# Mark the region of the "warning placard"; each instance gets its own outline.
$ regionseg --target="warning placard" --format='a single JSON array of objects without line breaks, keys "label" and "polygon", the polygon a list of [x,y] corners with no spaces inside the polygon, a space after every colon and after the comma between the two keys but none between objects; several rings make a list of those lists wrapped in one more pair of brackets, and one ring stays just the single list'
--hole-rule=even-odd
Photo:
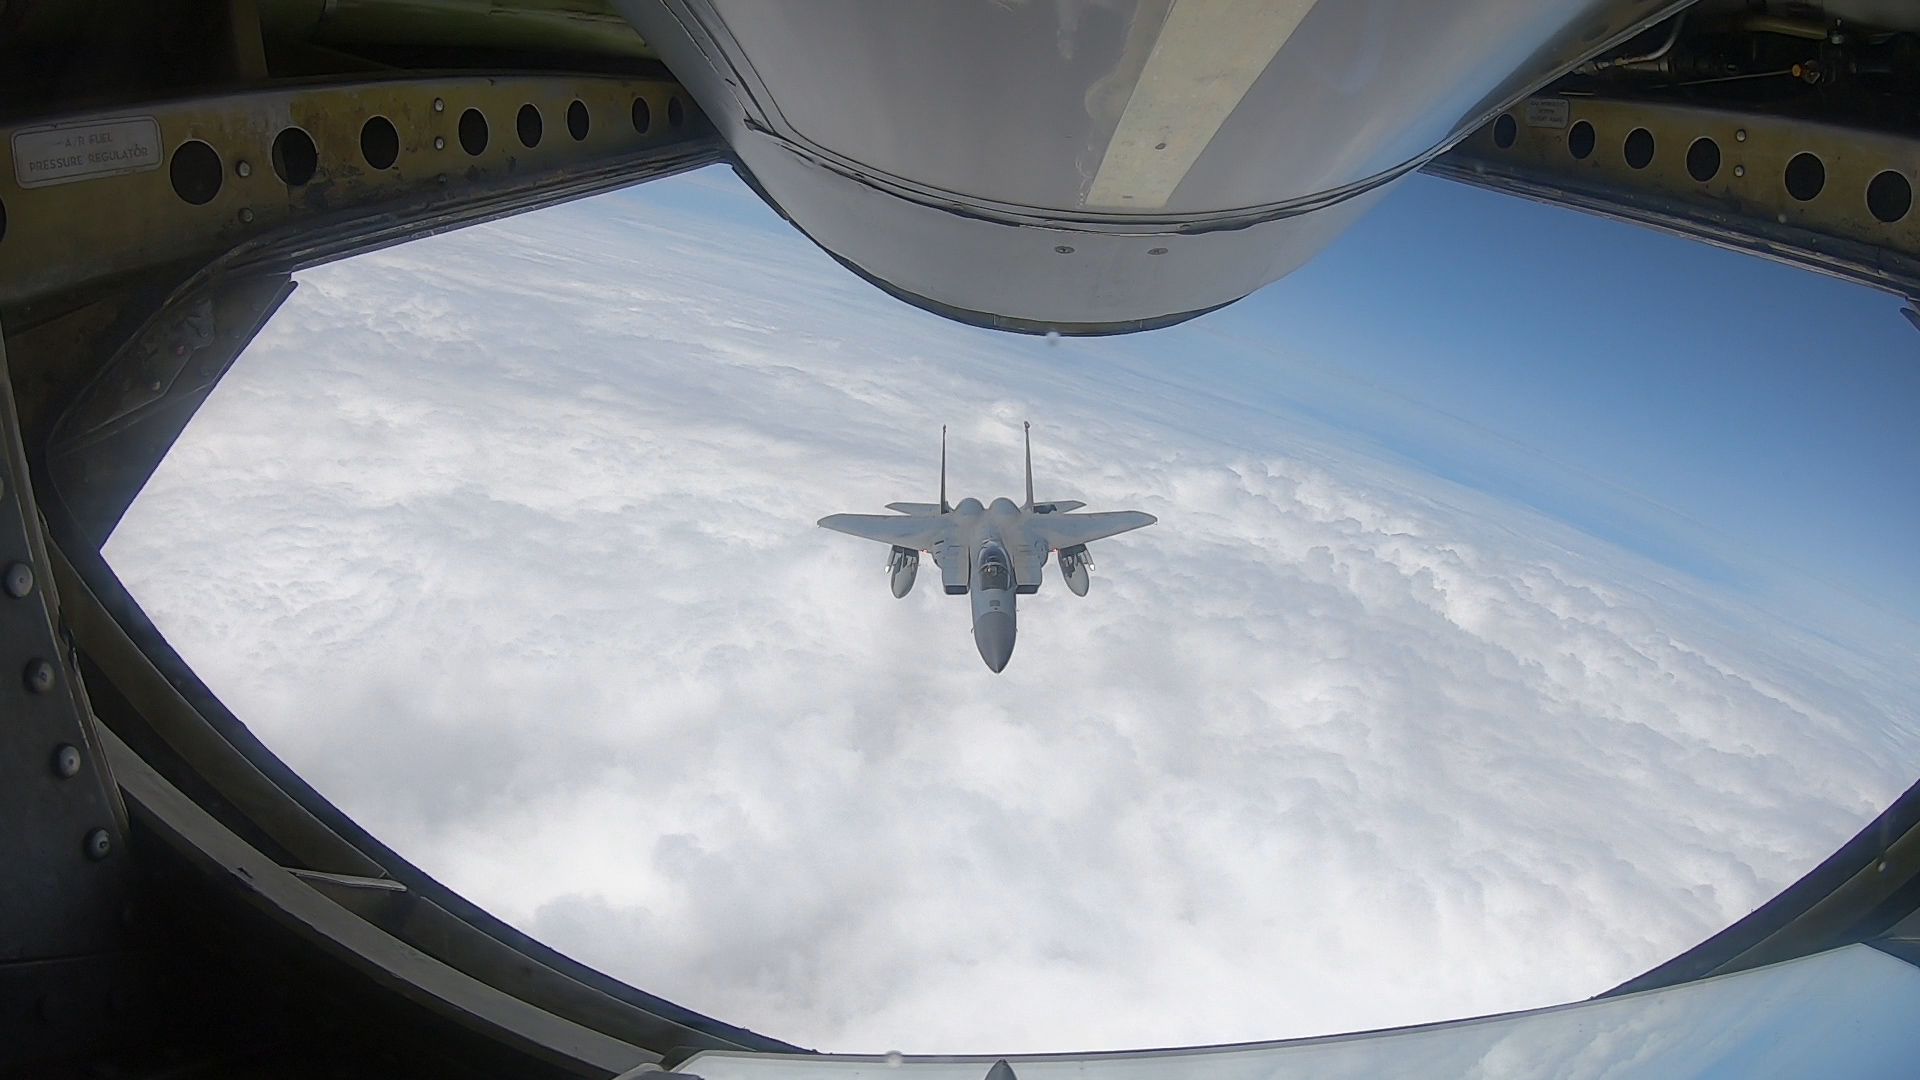
[{"label": "warning placard", "polygon": [[22,188],[33,188],[159,168],[163,157],[159,125],[153,117],[130,117],[72,123],[17,131],[11,141],[16,180]]},{"label": "warning placard", "polygon": [[1563,98],[1534,98],[1527,101],[1525,110],[1526,122],[1531,127],[1538,127],[1564,129],[1568,124],[1570,109],[1568,100]]}]

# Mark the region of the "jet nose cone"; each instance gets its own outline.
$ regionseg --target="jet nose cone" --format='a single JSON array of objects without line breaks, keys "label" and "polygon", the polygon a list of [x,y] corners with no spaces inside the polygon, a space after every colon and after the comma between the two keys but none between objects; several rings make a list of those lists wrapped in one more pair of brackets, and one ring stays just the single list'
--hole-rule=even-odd
[{"label": "jet nose cone", "polygon": [[988,667],[995,673],[1001,672],[1008,663],[1015,644],[1016,624],[1013,614],[1005,611],[988,611],[979,615],[974,622],[974,634],[979,652]]}]

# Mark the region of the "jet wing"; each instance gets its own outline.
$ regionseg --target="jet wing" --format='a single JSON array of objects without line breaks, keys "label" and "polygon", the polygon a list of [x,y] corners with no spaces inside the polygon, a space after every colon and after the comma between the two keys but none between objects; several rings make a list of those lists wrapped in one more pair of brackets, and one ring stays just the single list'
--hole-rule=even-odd
[{"label": "jet wing", "polygon": [[939,504],[931,503],[895,502],[887,504],[887,508],[905,514],[923,516],[931,516],[941,513]]},{"label": "jet wing", "polygon": [[831,530],[875,541],[918,550],[930,549],[950,532],[951,522],[944,516],[913,516],[838,514],[819,519],[818,526]]},{"label": "jet wing", "polygon": [[1153,524],[1158,520],[1153,515],[1136,511],[1050,514],[1036,517],[1026,523],[1028,528],[1046,539],[1050,547],[1057,550],[1075,546]]}]

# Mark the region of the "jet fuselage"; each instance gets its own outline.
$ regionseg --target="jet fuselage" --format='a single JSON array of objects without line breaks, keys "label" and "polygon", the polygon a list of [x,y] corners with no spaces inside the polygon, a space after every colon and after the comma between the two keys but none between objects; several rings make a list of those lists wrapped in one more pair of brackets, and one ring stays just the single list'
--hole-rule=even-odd
[{"label": "jet fuselage", "polygon": [[1003,497],[986,504],[970,497],[950,506],[946,498],[943,430],[941,497],[938,503],[889,503],[899,516],[836,514],[819,520],[822,527],[892,545],[887,565],[893,595],[903,597],[913,588],[920,552],[930,553],[940,570],[945,593],[971,596],[973,638],[982,659],[992,672],[1001,672],[1010,660],[1017,633],[1017,597],[1038,591],[1044,566],[1053,551],[1068,553],[1061,575],[1075,596],[1086,596],[1088,586],[1086,543],[1154,523],[1153,515],[1132,511],[1086,514],[1071,513],[1084,505],[1076,501],[1034,501],[1030,446],[1027,455],[1027,491],[1024,505]]}]

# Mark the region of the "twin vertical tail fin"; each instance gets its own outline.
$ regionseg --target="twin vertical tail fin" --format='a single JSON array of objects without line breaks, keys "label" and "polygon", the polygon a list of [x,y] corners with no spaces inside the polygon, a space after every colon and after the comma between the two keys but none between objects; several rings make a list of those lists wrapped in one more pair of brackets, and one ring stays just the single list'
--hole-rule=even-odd
[{"label": "twin vertical tail fin", "polygon": [[[1023,422],[1025,445],[1025,480],[1026,484],[1024,509],[1031,512],[1035,505],[1031,445],[1031,422]],[[952,508],[948,501],[946,479],[946,467],[947,463],[946,444],[947,426],[942,426],[940,480],[939,513],[944,515],[951,512]]]},{"label": "twin vertical tail fin", "polygon": [[1031,447],[1030,422],[1023,422],[1025,443],[1025,464],[1026,496],[1024,509],[1031,512],[1035,505]]}]

